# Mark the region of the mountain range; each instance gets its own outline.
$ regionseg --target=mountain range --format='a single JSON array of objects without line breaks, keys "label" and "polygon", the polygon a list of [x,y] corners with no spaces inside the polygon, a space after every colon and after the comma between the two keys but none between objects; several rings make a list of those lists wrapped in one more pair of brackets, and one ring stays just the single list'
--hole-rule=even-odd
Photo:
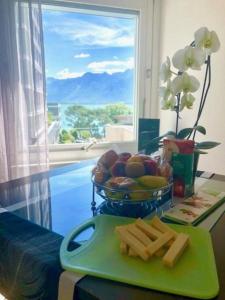
[{"label": "mountain range", "polygon": [[134,77],[133,70],[127,70],[123,72],[119,72],[111,74],[105,73],[94,73],[86,72],[83,76],[75,78],[61,79],[52,78],[52,77],[47,78],[46,84],[47,90],[47,103],[71,103],[91,105],[98,105],[119,102],[123,102],[127,104],[131,104],[133,99],[133,79]]}]

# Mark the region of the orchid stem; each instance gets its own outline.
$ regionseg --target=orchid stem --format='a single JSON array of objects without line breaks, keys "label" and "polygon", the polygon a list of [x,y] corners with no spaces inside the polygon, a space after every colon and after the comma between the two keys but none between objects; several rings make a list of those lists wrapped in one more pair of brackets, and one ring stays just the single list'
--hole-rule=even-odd
[{"label": "orchid stem", "polygon": [[178,126],[179,120],[180,116],[179,118],[180,104],[180,92],[177,96],[177,104],[175,110],[176,108],[176,137],[177,139],[178,131]]},{"label": "orchid stem", "polygon": [[[196,121],[194,125],[195,128],[197,126],[203,110],[206,100],[211,83],[211,60],[209,55],[208,58],[206,62],[206,69],[204,83],[202,91],[201,100],[199,106],[199,108]],[[195,139],[196,131],[196,129],[194,129],[193,134],[193,140]],[[206,85],[206,81],[207,83],[207,88]]]}]

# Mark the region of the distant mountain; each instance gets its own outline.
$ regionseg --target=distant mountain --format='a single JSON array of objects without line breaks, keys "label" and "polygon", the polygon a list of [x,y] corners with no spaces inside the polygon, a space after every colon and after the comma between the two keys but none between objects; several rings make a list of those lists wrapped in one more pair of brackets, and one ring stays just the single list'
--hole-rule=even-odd
[{"label": "distant mountain", "polygon": [[47,102],[69,103],[84,104],[103,104],[119,102],[124,102],[131,105],[133,96],[133,70],[127,70],[123,72],[114,73],[111,75],[107,73],[95,74],[97,73],[86,73],[81,77],[76,78],[64,79],[47,78]]}]

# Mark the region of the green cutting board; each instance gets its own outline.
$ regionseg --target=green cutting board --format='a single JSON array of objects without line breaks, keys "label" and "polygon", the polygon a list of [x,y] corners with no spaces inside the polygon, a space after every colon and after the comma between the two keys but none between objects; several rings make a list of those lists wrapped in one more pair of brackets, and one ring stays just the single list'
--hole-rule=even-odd
[{"label": "green cutting board", "polygon": [[[67,270],[82,273],[148,288],[180,295],[204,299],[209,299],[214,297],[218,294],[219,288],[216,268],[210,234],[203,229],[189,226],[175,225],[169,225],[178,232],[183,232],[190,235],[191,242],[189,247],[177,263],[174,268],[165,267],[162,262],[161,258],[155,257],[151,258],[147,263],[138,258],[133,258],[120,254],[119,245],[119,240],[114,230],[117,225],[132,223],[134,219],[114,216],[100,215],[88,221],[76,228],[63,240],[60,251],[60,256],[62,267]],[[69,242],[84,230],[93,225],[95,229],[90,239],[84,244],[71,252],[67,251]]]}]

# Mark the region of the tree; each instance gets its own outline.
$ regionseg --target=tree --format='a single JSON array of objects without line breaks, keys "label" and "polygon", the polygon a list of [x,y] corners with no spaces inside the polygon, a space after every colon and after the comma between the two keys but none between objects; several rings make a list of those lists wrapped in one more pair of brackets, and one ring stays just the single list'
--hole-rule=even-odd
[{"label": "tree", "polygon": [[74,141],[74,139],[72,135],[64,129],[60,132],[59,137],[59,142],[60,144],[69,143],[73,143]]},{"label": "tree", "polygon": [[116,117],[120,115],[131,115],[132,113],[131,109],[126,104],[122,103],[114,103],[116,104],[112,104],[106,105],[106,112],[111,120],[112,120],[112,123],[117,123],[118,121]]},{"label": "tree", "polygon": [[78,138],[79,133],[78,135],[77,129],[82,129],[86,131],[84,135],[87,140],[87,131],[91,132],[94,137],[98,138],[103,136],[103,130],[100,129],[103,128],[105,124],[109,123],[111,121],[105,109],[101,108],[93,109],[91,109],[87,107],[79,105],[73,105],[67,109],[65,113],[67,117],[68,126],[69,124],[75,131],[75,132],[71,134],[76,138]]},{"label": "tree", "polygon": [[48,126],[50,126],[52,124],[53,120],[53,116],[51,112],[48,112]]},{"label": "tree", "polygon": [[[123,115],[130,115],[132,112],[128,106],[123,103],[117,103],[115,104],[110,104],[100,108],[95,108],[95,109],[80,105],[75,105],[68,107],[65,113],[67,117],[67,122],[73,129],[70,134],[74,137],[75,140],[79,138],[88,139],[90,138],[88,132],[91,132],[92,137],[99,138],[104,137],[104,128],[106,124],[114,124],[118,122],[116,116]],[[84,134],[82,134],[82,129],[83,131]]]}]

